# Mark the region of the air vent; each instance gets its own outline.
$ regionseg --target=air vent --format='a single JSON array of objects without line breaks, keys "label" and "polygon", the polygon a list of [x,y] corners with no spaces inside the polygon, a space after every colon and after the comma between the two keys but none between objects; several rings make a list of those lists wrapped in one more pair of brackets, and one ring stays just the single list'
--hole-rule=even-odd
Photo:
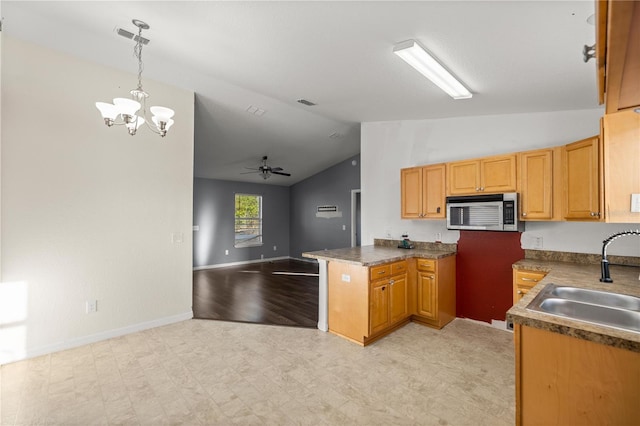
[{"label": "air vent", "polygon": [[298,99],[297,102],[307,106],[315,106],[316,104],[308,100],[304,99]]},{"label": "air vent", "polygon": [[[128,39],[132,39],[137,42],[139,37],[133,33],[130,32],[121,28],[115,28],[115,30],[119,35],[124,37]],[[147,45],[148,44],[150,40],[143,37],[140,37],[141,43],[145,45]]]},{"label": "air vent", "polygon": [[251,105],[245,109],[245,111],[251,114],[253,114],[257,116],[261,116],[265,114],[266,110],[262,109],[252,105]]}]

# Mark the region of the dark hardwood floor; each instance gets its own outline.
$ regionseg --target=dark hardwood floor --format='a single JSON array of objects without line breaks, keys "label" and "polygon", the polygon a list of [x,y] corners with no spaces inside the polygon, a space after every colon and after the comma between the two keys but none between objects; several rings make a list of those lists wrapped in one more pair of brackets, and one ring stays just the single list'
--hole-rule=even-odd
[{"label": "dark hardwood floor", "polygon": [[245,322],[264,324],[306,327],[317,327],[318,315],[318,276],[277,274],[281,272],[289,272],[305,274],[318,274],[318,264],[289,259],[285,260],[197,271],[193,271],[193,310],[195,318]]}]

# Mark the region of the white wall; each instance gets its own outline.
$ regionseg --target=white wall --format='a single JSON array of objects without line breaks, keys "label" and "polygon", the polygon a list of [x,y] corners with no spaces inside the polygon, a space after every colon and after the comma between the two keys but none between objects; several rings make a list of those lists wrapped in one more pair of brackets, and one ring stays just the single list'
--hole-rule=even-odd
[{"label": "white wall", "polygon": [[[445,119],[380,122],[363,123],[361,132],[362,184],[362,223],[363,245],[372,244],[374,238],[390,238],[399,239],[401,234],[407,232],[411,239],[419,241],[435,241],[436,233],[441,233],[443,242],[456,243],[460,232],[446,230],[445,220],[404,220],[400,218],[400,168],[453,161],[497,154],[515,152],[561,145],[599,134],[599,120],[603,113],[603,109],[451,118]],[[525,231],[522,236],[522,248],[533,249],[533,237],[542,237],[544,250],[596,253],[600,252],[603,239],[612,233],[625,229],[629,229],[631,225],[553,222],[527,222]],[[640,256],[640,245],[635,238],[618,239],[610,247],[607,253],[636,256]]]},{"label": "white wall", "polygon": [[[129,136],[124,127],[107,128],[94,105],[95,101],[109,101],[114,97],[126,97],[137,82],[135,74],[121,72],[4,36],[2,43],[2,279],[0,285],[0,362],[29,357],[131,331],[191,317],[192,291],[192,213],[194,96],[191,92],[143,79],[144,88],[151,94],[149,105],[159,104],[176,109],[175,124],[164,139],[143,127],[136,136]],[[85,314],[85,300],[97,299],[98,312]],[[183,233],[184,243],[172,243],[171,233]]]}]

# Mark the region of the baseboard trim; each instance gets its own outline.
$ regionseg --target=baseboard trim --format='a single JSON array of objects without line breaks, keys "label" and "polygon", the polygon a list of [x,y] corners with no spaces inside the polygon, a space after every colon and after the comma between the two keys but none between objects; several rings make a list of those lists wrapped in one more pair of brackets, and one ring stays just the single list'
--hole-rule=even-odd
[{"label": "baseboard trim", "polygon": [[279,260],[293,259],[289,256],[283,256],[271,258],[250,260],[244,261],[232,262],[220,264],[200,266],[198,267],[193,267],[193,271],[222,268],[225,267],[244,265],[248,264],[261,263]]},{"label": "baseboard trim", "polygon": [[174,315],[119,328],[105,331],[90,335],[72,339],[66,341],[40,347],[27,349],[23,354],[0,354],[0,365],[6,364],[65,350],[117,337],[183,321],[188,320],[193,318],[193,311],[189,311],[180,314]]}]

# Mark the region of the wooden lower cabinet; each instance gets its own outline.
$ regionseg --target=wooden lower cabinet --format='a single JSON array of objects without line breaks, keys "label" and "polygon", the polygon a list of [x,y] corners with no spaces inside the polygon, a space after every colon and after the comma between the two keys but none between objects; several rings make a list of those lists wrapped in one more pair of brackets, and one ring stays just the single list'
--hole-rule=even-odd
[{"label": "wooden lower cabinet", "polygon": [[455,255],[437,260],[429,259],[416,259],[416,298],[415,307],[412,311],[412,320],[427,325],[437,328],[442,328],[456,317],[456,306]]},{"label": "wooden lower cabinet", "polygon": [[[328,267],[328,319],[329,331],[361,345],[370,343],[402,326],[411,320],[440,329],[455,318],[455,255],[440,259],[413,259],[369,267],[349,264],[330,260]],[[428,283],[422,276],[428,276]]]},{"label": "wooden lower cabinet", "polygon": [[640,385],[640,353],[605,345],[515,323],[514,331],[516,360],[516,425],[637,425],[640,418],[640,406],[638,396]]},{"label": "wooden lower cabinet", "polygon": [[528,293],[528,291],[547,275],[547,273],[542,271],[522,270],[513,269],[513,303],[514,305],[523,297]]}]

